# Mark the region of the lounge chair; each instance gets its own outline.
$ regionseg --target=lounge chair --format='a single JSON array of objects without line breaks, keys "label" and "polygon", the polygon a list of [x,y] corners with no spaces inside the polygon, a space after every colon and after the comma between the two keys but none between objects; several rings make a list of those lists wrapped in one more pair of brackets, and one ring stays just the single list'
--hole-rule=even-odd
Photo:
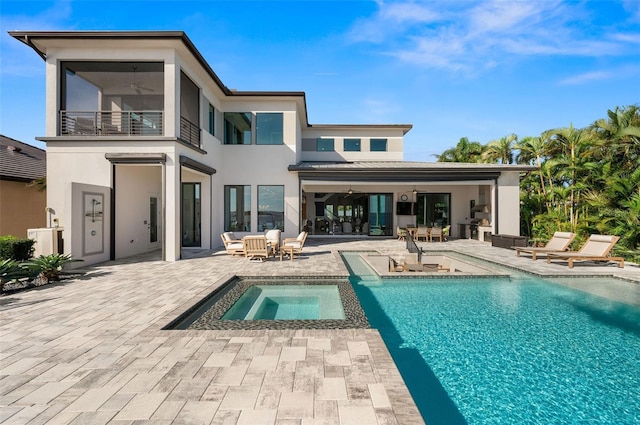
[{"label": "lounge chair", "polygon": [[256,260],[263,261],[271,256],[271,248],[267,241],[266,237],[262,235],[250,235],[246,236],[242,239],[244,246],[244,253],[246,257],[252,260]]},{"label": "lounge chair", "polygon": [[620,238],[618,236],[602,235],[591,235],[588,241],[582,247],[578,252],[553,252],[547,253],[547,263],[555,259],[564,260],[568,261],[568,267],[573,269],[574,261],[579,260],[617,262],[620,268],[624,268],[624,259],[621,257],[610,257],[610,251]]},{"label": "lounge chair", "polygon": [[291,260],[293,261],[294,255],[301,253],[308,233],[304,231],[299,234],[297,238],[286,238],[284,239],[280,248],[280,260],[281,262],[285,253],[289,255]]},{"label": "lounge chair", "polygon": [[542,254],[546,254],[550,252],[562,252],[567,250],[571,242],[576,236],[574,233],[568,232],[559,232],[557,231],[544,247],[511,247],[516,249],[517,256],[520,257],[520,252],[531,253],[533,262],[537,259],[537,255]]},{"label": "lounge chair", "polygon": [[227,253],[233,255],[244,255],[244,245],[241,239],[240,241],[233,232],[224,232],[221,236],[222,241]]}]

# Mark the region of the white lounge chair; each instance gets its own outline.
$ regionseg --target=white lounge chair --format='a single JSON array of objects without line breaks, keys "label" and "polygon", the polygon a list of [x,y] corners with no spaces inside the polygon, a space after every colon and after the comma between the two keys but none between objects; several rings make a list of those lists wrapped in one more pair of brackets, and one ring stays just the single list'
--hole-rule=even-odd
[{"label": "white lounge chair", "polygon": [[620,268],[624,268],[624,259],[621,257],[610,257],[610,251],[620,238],[618,236],[602,235],[591,235],[588,241],[582,247],[578,252],[559,252],[547,253],[547,263],[556,259],[568,261],[569,268],[573,268],[575,260],[579,260],[617,262]]},{"label": "white lounge chair", "polygon": [[537,258],[537,255],[542,254],[547,254],[551,252],[562,252],[567,250],[570,244],[575,237],[575,234],[571,232],[556,232],[544,247],[511,247],[516,249],[517,256],[520,257],[521,252],[530,253],[534,262]]}]

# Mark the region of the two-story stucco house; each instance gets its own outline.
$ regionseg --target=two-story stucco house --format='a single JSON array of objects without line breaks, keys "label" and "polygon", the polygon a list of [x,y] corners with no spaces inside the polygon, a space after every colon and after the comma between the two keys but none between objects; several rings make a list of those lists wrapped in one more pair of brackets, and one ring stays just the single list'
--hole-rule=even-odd
[{"label": "two-story stucco house", "polygon": [[46,68],[46,134],[38,139],[47,144],[47,203],[64,229],[65,251],[90,264],[160,249],[165,260],[179,260],[183,248],[217,248],[222,231],[234,231],[239,236],[279,227],[285,236],[295,236],[304,228],[312,235],[344,235],[393,236],[397,227],[413,224],[451,226],[451,237],[482,237],[489,233],[519,234],[519,174],[531,167],[478,164],[421,163],[403,161],[403,137],[412,127],[406,124],[344,125],[313,125],[308,122],[305,92],[238,91],[227,89],[184,32],[75,32],[12,31],[9,35],[26,44],[44,59]]}]

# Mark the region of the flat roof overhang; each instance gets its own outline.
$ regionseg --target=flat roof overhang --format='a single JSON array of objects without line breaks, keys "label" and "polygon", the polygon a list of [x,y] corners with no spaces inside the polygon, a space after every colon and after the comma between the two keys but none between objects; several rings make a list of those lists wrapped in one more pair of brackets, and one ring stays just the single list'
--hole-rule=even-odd
[{"label": "flat roof overhang", "polygon": [[181,43],[196,60],[222,93],[229,98],[258,97],[295,98],[303,110],[304,122],[307,128],[333,129],[338,128],[379,128],[402,129],[404,135],[413,127],[409,124],[374,124],[370,125],[352,124],[316,124],[312,126],[309,122],[305,91],[241,91],[228,88],[217,75],[184,31],[26,31],[16,30],[7,32],[12,37],[33,49],[45,61],[47,46],[56,46],[55,40],[124,40],[139,41],[143,40],[152,42],[169,40]]},{"label": "flat roof overhang", "polygon": [[424,182],[437,182],[484,181],[496,179],[504,172],[528,172],[536,169],[536,167],[528,166],[502,166],[495,164],[457,164],[450,165],[443,163],[408,163],[396,162],[394,163],[337,163],[333,164],[325,163],[301,163],[289,166],[288,171],[297,173],[299,178],[308,181],[324,181],[341,182],[345,181],[379,183],[384,182],[405,183]]}]

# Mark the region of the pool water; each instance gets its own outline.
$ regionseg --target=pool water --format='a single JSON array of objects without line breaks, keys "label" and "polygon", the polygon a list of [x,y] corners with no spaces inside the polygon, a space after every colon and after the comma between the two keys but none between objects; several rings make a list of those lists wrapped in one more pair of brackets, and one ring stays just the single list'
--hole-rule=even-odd
[{"label": "pool water", "polygon": [[[640,308],[608,300],[539,279],[524,277],[508,279],[473,278],[459,279],[409,279],[386,281],[354,275],[351,281],[372,326],[380,331],[427,424],[639,424],[640,418]],[[358,254],[342,254],[349,265],[360,262]],[[360,269],[362,263],[349,268]]]},{"label": "pool water", "polygon": [[314,286],[294,285],[255,285],[250,287],[222,317],[223,320],[310,320],[333,319],[344,319],[345,315],[337,285],[318,285]]}]

